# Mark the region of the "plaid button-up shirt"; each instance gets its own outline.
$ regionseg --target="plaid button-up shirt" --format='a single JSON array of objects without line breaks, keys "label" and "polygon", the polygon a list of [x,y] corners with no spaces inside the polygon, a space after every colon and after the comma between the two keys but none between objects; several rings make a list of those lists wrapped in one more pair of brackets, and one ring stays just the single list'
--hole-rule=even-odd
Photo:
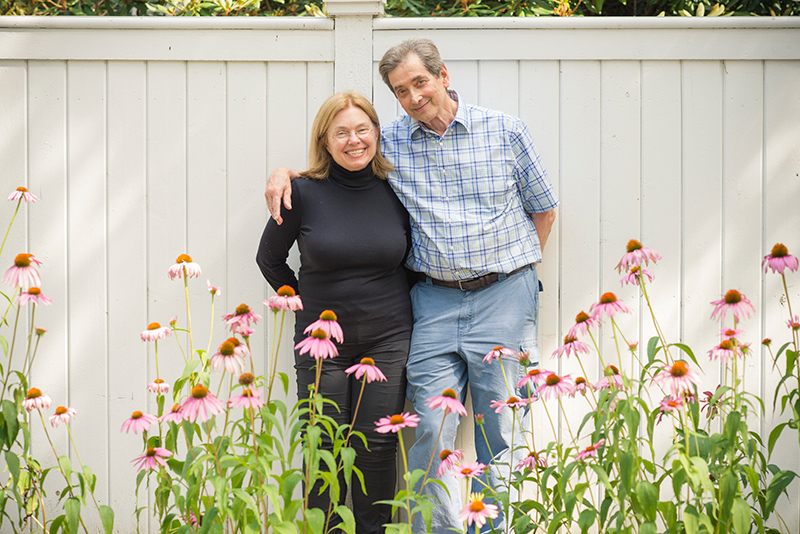
[{"label": "plaid button-up shirt", "polygon": [[[406,115],[397,118],[382,129],[382,152],[397,169],[389,174],[389,180],[399,198],[411,214],[412,243],[407,265],[411,269],[441,280],[464,280],[494,272],[507,273],[525,265],[541,261],[541,248],[535,228],[528,214],[553,210],[558,202],[527,127],[520,119],[507,114],[459,102],[455,118],[442,137]],[[457,93],[450,91],[451,98],[458,102]]]}]

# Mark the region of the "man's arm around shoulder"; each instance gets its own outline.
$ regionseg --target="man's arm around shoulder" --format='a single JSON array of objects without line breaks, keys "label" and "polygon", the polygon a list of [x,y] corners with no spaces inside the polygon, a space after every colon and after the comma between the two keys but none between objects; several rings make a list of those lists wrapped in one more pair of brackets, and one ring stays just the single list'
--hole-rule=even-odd
[{"label": "man's arm around shoulder", "polygon": [[281,215],[281,202],[282,200],[287,210],[292,210],[291,199],[291,180],[301,176],[296,171],[282,167],[274,170],[269,176],[265,193],[266,202],[271,215],[279,225],[283,222]]}]

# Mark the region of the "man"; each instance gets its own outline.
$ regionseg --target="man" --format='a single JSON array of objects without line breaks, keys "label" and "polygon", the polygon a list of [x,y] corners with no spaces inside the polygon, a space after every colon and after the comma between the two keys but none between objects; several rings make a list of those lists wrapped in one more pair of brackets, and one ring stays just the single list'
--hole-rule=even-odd
[{"label": "man", "polygon": [[[453,389],[463,404],[468,383],[475,411],[484,413],[483,432],[476,428],[477,460],[489,466],[483,479],[495,488],[526,451],[510,452],[525,443],[518,423],[529,418],[508,408],[495,412],[489,404],[525,395],[515,389],[525,370],[515,358],[503,359],[504,374],[499,363],[483,363],[483,358],[498,344],[519,351],[530,351],[530,361],[538,364],[537,331],[539,282],[534,264],[541,261],[541,253],[551,229],[558,203],[526,126],[514,116],[461,103],[455,91],[449,91],[450,77],[433,42],[414,38],[388,50],[379,64],[381,76],[407,113],[382,129],[382,152],[395,167],[388,179],[411,216],[412,242],[406,266],[421,275],[411,294],[415,321],[407,367],[408,395],[421,419],[409,457],[410,469],[426,469],[433,458],[430,474],[435,477],[442,449],[453,449],[459,417],[455,414],[446,415],[425,405],[428,399],[441,395],[444,389]],[[441,503],[433,511],[432,532],[446,534],[450,527],[460,528],[461,497],[456,478],[447,474],[441,479],[449,489],[450,497],[435,484],[428,487]],[[281,198],[289,209],[287,170],[278,170],[270,177],[266,194],[271,213],[279,220]],[[420,517],[415,517],[414,533],[424,530]]]}]

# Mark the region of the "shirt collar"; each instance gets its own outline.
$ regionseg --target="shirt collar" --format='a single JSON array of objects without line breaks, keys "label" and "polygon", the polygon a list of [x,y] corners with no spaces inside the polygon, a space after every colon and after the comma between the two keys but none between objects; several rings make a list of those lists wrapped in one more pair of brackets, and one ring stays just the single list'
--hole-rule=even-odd
[{"label": "shirt collar", "polygon": [[[456,91],[448,89],[447,93],[450,98],[458,104],[456,114],[452,123],[448,126],[447,130],[449,130],[457,123],[463,125],[467,132],[469,132],[471,128],[471,124],[467,110],[465,105],[462,104]],[[438,136],[438,134],[424,125],[419,121],[413,118],[410,130],[412,138],[417,131],[427,132]]]}]

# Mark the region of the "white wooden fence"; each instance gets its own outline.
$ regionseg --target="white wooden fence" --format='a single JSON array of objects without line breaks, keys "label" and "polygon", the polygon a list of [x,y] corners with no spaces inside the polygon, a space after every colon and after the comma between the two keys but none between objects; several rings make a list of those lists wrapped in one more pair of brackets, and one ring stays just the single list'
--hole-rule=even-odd
[{"label": "white wooden fence", "polygon": [[[745,385],[770,407],[776,379],[769,356],[759,345],[761,338],[788,339],[779,277],[763,274],[759,263],[775,242],[784,242],[795,255],[800,251],[800,21],[794,19],[373,19],[375,5],[337,1],[327,6],[334,19],[0,18],[0,194],[23,184],[41,199],[20,213],[2,261],[27,250],[42,260],[42,289],[55,303],[36,312],[36,326],[47,328],[33,372],[33,385],[79,412],[72,426],[79,450],[98,475],[99,497],[116,509],[118,532],[134,532],[134,471],[129,462],[143,450],[138,438],[119,433],[120,424],[136,409],[155,409],[144,385],[154,378],[153,348],[137,339],[148,323],[186,317],[182,283],[167,279],[166,271],[180,253],[189,253],[224,294],[215,304],[213,348],[226,337],[219,317],[244,301],[260,312],[267,290],[253,259],[267,214],[262,194],[268,171],[277,166],[304,167],[310,124],[320,103],[335,90],[354,88],[371,95],[384,122],[403,112],[377,76],[377,62],[387,47],[413,35],[432,38],[442,51],[454,87],[466,101],[515,113],[529,124],[562,203],[539,273],[545,284],[539,326],[544,367],[579,373],[575,362],[548,360],[577,315],[609,290],[641,312],[619,319],[628,339],[645,346],[653,331],[643,304],[613,269],[630,237],[663,254],[649,293],[667,337],[691,344],[700,358],[718,342],[718,324],[710,319],[710,303],[731,287],[743,291],[755,305],[757,314],[742,325],[754,353],[746,359]],[[190,283],[196,347],[205,348],[211,317],[203,279]],[[792,533],[800,529],[798,483],[778,506]],[[161,375],[175,376],[183,367],[175,342],[160,344]],[[775,463],[800,472],[797,440],[783,439]],[[262,370],[268,345],[268,329],[261,329],[252,341]],[[704,389],[712,389],[721,380],[719,366],[705,366]],[[542,409],[536,439],[553,437]],[[771,409],[765,419],[751,421],[766,434],[774,425]],[[789,278],[796,309],[800,306],[798,275]],[[56,446],[62,454],[69,450],[66,435],[56,432]],[[38,455],[49,455],[38,430],[33,444]],[[583,413],[577,405],[570,407],[572,428]],[[600,377],[599,364],[589,364],[590,380]],[[291,374],[290,353],[285,350],[283,370]],[[568,438],[563,416],[556,433]],[[473,440],[465,430],[461,441],[468,449]],[[614,343],[606,339],[601,346],[610,355]]]}]

